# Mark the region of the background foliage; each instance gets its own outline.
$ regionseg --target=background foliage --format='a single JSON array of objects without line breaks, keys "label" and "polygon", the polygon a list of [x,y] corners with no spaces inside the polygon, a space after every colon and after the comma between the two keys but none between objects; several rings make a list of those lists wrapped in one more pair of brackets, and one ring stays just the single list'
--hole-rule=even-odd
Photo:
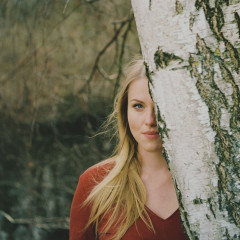
[{"label": "background foliage", "polygon": [[99,131],[99,127],[111,110],[114,96],[123,77],[123,65],[140,52],[130,1],[126,0],[20,0],[1,0],[0,7],[0,141],[0,240],[40,240],[44,239],[59,240],[68,239],[68,219],[71,202],[79,175],[89,166],[109,156],[113,146],[105,136],[92,137]]}]

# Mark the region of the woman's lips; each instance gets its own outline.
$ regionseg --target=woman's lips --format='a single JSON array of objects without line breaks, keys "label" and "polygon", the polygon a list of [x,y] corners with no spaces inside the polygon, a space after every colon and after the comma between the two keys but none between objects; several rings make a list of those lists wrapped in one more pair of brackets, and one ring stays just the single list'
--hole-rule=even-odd
[{"label": "woman's lips", "polygon": [[157,131],[145,131],[147,132],[143,132],[144,136],[150,139],[153,139],[159,137],[159,135]]}]

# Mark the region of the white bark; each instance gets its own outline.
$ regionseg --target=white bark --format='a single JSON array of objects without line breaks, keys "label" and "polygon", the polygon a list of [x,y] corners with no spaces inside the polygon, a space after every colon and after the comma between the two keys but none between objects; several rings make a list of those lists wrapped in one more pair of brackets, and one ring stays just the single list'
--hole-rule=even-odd
[{"label": "white bark", "polygon": [[240,14],[240,1],[229,1],[155,0],[131,0],[134,12],[143,55],[149,69],[150,85],[156,108],[160,132],[163,139],[166,157],[176,185],[180,206],[182,222],[185,230],[190,239],[212,240],[227,239],[240,239],[240,109],[239,105],[240,99],[240,80],[239,76],[240,62],[240,22],[238,18]]}]

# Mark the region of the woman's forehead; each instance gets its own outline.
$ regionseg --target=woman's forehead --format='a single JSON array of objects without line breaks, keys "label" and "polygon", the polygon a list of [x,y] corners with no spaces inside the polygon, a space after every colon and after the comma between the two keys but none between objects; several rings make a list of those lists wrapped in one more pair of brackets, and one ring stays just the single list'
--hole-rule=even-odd
[{"label": "woman's forehead", "polygon": [[128,99],[130,100],[136,98],[150,98],[148,84],[148,79],[146,77],[142,77],[133,81],[132,82],[129,87],[128,92]]}]

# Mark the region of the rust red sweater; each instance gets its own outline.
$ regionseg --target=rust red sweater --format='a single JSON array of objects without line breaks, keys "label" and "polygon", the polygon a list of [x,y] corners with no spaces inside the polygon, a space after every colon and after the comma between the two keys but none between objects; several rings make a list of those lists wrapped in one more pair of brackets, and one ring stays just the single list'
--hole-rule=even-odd
[{"label": "rust red sweater", "polygon": [[[97,239],[102,240],[108,240],[111,235],[113,231],[110,229],[108,233],[101,233],[101,226],[99,227],[98,232],[99,238],[95,237],[94,231],[90,226],[86,231],[82,231],[88,221],[90,213],[90,206],[81,207],[81,205],[89,194],[94,186],[104,178],[108,171],[111,167],[109,164],[107,165],[98,164],[91,167],[87,170],[80,176],[79,181],[73,200],[71,208],[70,221],[70,240],[93,240]],[[155,233],[148,229],[144,222],[139,218],[136,223],[131,226],[122,238],[122,240],[186,240],[187,238],[184,233],[181,225],[180,220],[179,210],[177,210],[170,216],[166,219],[162,219],[148,208],[146,207],[148,213],[155,229]]]}]

